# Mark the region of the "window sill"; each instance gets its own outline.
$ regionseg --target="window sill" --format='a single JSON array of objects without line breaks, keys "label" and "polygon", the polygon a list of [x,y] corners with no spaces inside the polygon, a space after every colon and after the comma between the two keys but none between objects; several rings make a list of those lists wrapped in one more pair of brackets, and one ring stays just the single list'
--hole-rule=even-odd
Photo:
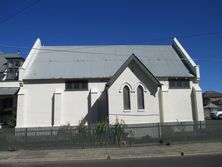
[{"label": "window sill", "polygon": [[123,112],[127,113],[131,112],[131,110],[123,110]]},{"label": "window sill", "polygon": [[145,112],[145,109],[138,109],[137,112]]}]

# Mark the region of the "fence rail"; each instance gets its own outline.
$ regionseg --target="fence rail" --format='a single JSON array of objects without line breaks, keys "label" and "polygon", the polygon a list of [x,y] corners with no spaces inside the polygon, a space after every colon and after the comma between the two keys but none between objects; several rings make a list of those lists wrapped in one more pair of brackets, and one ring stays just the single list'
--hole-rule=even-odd
[{"label": "fence rail", "polygon": [[156,123],[151,124],[135,125],[128,125],[123,128],[118,130],[115,126],[110,126],[106,129],[100,133],[93,126],[89,127],[81,127],[83,128],[69,126],[65,127],[55,127],[33,128],[0,129],[0,150],[7,150],[13,148],[31,149],[60,148],[78,148],[101,147],[116,147],[123,146],[127,147],[136,146],[141,146],[162,143],[160,144],[166,143],[168,144],[181,142],[185,143],[190,142],[211,141],[215,141],[222,140],[222,121],[208,121],[204,122],[194,122],[166,123],[162,124]]}]

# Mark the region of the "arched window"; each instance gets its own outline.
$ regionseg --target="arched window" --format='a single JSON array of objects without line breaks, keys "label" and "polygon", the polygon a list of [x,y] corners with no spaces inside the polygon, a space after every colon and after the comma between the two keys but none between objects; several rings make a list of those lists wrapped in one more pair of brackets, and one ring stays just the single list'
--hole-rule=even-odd
[{"label": "arched window", "polygon": [[144,91],[142,86],[140,84],[137,88],[137,99],[138,109],[144,109]]},{"label": "arched window", "polygon": [[123,91],[123,100],[124,110],[130,110],[131,109],[130,98],[130,90],[128,86],[124,86]]}]

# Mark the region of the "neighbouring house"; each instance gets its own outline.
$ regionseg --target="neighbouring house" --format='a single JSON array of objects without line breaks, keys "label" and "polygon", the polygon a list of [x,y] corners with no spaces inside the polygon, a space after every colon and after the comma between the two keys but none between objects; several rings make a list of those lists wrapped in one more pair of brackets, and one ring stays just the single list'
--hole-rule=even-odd
[{"label": "neighbouring house", "polygon": [[199,121],[204,121],[202,94],[199,84],[200,77],[199,66],[192,59],[181,45],[175,37],[172,45],[111,45],[89,46],[42,46],[40,39],[37,39],[26,60],[20,70],[19,80],[21,87],[18,93],[17,114],[17,127],[37,127],[60,126],[65,124],[78,125],[81,120],[86,121],[89,125],[101,120],[108,120],[111,125],[117,120],[124,120],[126,124],[163,123],[168,122]]},{"label": "neighbouring house", "polygon": [[204,111],[205,119],[210,119],[210,113],[213,111],[217,111],[217,110],[222,108],[222,93],[214,91],[207,91],[203,93],[203,97]]},{"label": "neighbouring house", "polygon": [[20,87],[18,79],[19,75],[19,67],[21,67],[24,61],[24,58],[20,55],[19,51],[18,53],[6,53],[0,52],[0,126],[9,124],[9,121],[12,119],[16,120],[15,119],[17,104],[17,93]]},{"label": "neighbouring house", "polygon": [[205,106],[204,107],[204,113],[205,119],[210,119],[210,113],[214,111],[217,111],[220,107],[212,103],[210,103]]},{"label": "neighbouring house", "polygon": [[203,93],[203,102],[204,106],[210,103],[212,103],[219,106],[222,105],[222,93],[214,91],[207,91]]}]

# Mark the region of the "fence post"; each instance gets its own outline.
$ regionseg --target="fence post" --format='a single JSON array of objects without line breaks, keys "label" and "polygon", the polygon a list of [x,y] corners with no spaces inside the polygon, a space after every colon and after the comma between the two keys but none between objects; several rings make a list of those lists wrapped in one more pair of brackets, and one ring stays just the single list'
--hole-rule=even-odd
[{"label": "fence post", "polygon": [[202,141],[204,137],[202,127],[202,123],[203,122],[199,121],[200,125],[200,131],[201,135],[201,139]]},{"label": "fence post", "polygon": [[160,123],[157,123],[158,127],[158,133],[159,143],[161,143],[163,139],[162,140],[161,127]]},{"label": "fence post", "polygon": [[158,131],[158,136],[160,142],[160,127],[159,123],[157,123]]},{"label": "fence post", "polygon": [[27,145],[27,128],[25,128],[25,148]]},{"label": "fence post", "polygon": [[53,132],[52,128],[54,127],[51,127],[51,137],[52,135],[52,130]]}]

